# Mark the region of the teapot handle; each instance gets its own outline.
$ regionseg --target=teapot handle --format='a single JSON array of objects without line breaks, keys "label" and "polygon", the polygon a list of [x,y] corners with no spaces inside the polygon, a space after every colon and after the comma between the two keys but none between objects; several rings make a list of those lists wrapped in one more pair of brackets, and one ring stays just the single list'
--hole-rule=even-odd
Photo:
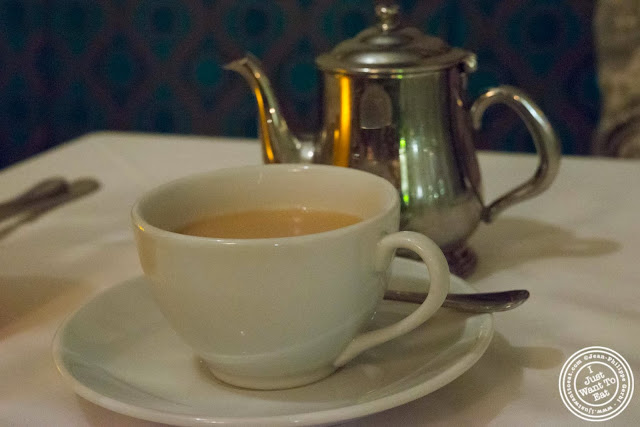
[{"label": "teapot handle", "polygon": [[524,122],[533,139],[539,158],[539,163],[534,175],[528,180],[498,198],[483,209],[482,218],[487,223],[492,222],[498,214],[511,205],[533,197],[541,193],[550,186],[558,172],[561,156],[561,148],[556,135],[549,121],[539,107],[526,95],[516,88],[505,85],[487,91],[474,102],[470,110],[471,119],[475,129],[480,131],[482,124],[482,117],[487,108],[496,103],[502,103],[513,109]]}]

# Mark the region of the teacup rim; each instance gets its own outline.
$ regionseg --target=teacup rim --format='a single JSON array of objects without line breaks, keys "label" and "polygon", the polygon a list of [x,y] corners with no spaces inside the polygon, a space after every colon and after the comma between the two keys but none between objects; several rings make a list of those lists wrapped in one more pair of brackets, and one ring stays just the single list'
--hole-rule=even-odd
[{"label": "teacup rim", "polygon": [[[395,209],[399,209],[399,199],[396,188],[385,179],[373,173],[353,168],[330,165],[312,164],[278,163],[280,164],[271,164],[248,165],[215,169],[183,176],[166,182],[146,191],[137,198],[132,207],[130,215],[134,227],[145,233],[152,232],[158,236],[176,239],[194,244],[209,244],[213,242],[228,245],[266,245],[270,246],[281,243],[293,244],[297,242],[301,243],[324,238],[333,238],[345,233],[354,231],[382,219]],[[390,197],[391,203],[378,213],[354,224],[327,231],[296,236],[292,236],[268,238],[223,238],[187,235],[155,226],[146,221],[140,212],[142,204],[154,195],[170,187],[188,181],[208,176],[229,173],[233,171],[265,169],[264,168],[288,170],[294,172],[301,170],[319,169],[332,170],[348,174],[365,174],[370,179],[378,181],[392,197]]]}]

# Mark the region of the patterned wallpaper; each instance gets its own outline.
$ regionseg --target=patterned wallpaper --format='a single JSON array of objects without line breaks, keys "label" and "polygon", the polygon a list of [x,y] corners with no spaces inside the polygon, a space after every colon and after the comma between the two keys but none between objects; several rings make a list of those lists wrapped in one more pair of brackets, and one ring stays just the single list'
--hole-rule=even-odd
[{"label": "patterned wallpaper", "polygon": [[[373,0],[132,0],[0,0],[0,168],[91,130],[109,129],[238,136],[256,136],[255,102],[241,77],[221,69],[221,65],[250,51],[260,57],[277,91],[292,129],[313,130],[319,126],[319,82],[313,62],[314,57],[375,22]],[[517,85],[534,98],[548,115],[561,138],[564,153],[588,154],[593,131],[599,118],[599,93],[595,75],[592,30],[593,1],[577,0],[399,0],[405,22],[478,54],[480,68],[469,80],[473,98],[495,84]],[[515,151],[534,150],[524,126],[507,110],[497,106],[488,111],[479,147]]]}]

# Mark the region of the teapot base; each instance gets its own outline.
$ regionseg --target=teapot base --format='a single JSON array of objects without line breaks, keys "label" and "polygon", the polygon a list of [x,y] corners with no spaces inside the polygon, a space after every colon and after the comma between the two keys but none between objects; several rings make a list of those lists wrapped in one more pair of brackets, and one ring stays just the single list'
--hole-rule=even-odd
[{"label": "teapot base", "polygon": [[[443,252],[447,260],[449,267],[451,273],[465,279],[475,271],[477,264],[477,256],[474,250],[464,242],[460,244],[443,250]],[[407,250],[399,249],[396,255],[411,259],[419,260],[419,257],[414,253]]]}]

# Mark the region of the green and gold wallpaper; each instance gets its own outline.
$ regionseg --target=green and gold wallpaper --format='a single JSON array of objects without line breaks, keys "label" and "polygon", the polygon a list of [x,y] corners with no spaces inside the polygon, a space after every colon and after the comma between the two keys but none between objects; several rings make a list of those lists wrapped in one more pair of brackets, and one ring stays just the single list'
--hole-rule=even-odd
[{"label": "green and gold wallpaper", "polygon": [[[0,0],[0,168],[90,131],[104,129],[232,136],[257,136],[255,101],[244,81],[234,73],[222,70],[222,64],[249,51],[259,56],[275,87],[292,129],[301,131],[317,129],[320,114],[319,81],[313,58],[375,22],[374,0],[144,0],[136,1],[114,0]],[[561,139],[564,154],[587,154],[599,116],[599,96],[592,39],[593,1],[578,0],[399,0],[404,22],[478,54],[479,69],[470,79],[470,96],[475,97],[489,87],[500,84],[516,85],[532,96],[549,117]],[[515,151],[534,151],[523,124],[508,110],[496,107],[488,111],[478,148]]]}]

